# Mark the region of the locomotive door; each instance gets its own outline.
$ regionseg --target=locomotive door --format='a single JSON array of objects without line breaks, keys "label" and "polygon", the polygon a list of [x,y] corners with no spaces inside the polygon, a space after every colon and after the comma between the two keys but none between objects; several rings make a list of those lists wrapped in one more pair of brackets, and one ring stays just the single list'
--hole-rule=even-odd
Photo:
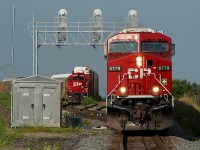
[{"label": "locomotive door", "polygon": [[54,104],[55,106],[54,100],[56,99],[55,94],[56,93],[55,90],[56,92],[55,88],[43,88],[43,102],[42,106],[43,112],[43,125],[46,126],[53,126],[54,124]]},{"label": "locomotive door", "polygon": [[28,125],[33,124],[34,124],[34,88],[27,87],[29,88],[24,87],[20,87],[19,90],[19,99],[18,103],[19,107],[19,113],[18,120],[19,124],[25,124],[23,125],[30,124]]}]

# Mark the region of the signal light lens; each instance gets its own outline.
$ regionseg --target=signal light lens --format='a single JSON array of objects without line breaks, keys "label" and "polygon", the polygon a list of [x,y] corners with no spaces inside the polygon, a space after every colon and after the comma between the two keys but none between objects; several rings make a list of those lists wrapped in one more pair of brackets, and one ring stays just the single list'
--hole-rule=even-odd
[{"label": "signal light lens", "polygon": [[139,67],[143,66],[142,65],[142,58],[143,57],[140,56],[136,57],[136,65]]}]

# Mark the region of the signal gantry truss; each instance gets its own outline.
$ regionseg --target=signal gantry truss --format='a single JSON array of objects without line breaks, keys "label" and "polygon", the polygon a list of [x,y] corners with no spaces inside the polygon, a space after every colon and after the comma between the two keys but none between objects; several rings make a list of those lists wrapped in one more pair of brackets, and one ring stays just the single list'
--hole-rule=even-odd
[{"label": "signal gantry truss", "polygon": [[[43,45],[64,46],[81,46],[79,45],[86,46],[104,45],[106,39],[116,32],[126,28],[127,23],[123,22],[103,22],[103,19],[101,18],[102,22],[98,24],[98,23],[93,22],[93,18],[91,18],[89,22],[67,22],[67,17],[61,17],[63,18],[56,17],[55,19],[54,17],[54,22],[29,22],[28,27],[31,37],[36,39],[38,45]],[[63,19],[61,20],[66,20],[66,22],[62,24],[59,20]]]},{"label": "signal gantry truss", "polygon": [[95,9],[93,13],[93,17],[89,18],[89,22],[68,22],[67,13],[66,9],[61,9],[58,13],[58,17],[54,17],[54,21],[52,22],[36,22],[33,17],[33,21],[28,23],[28,30],[30,34],[33,39],[33,75],[38,75],[38,48],[43,45],[49,45],[61,47],[62,46],[92,46],[94,47],[99,46],[103,46],[105,43],[108,37],[121,30],[130,27],[135,19],[136,14],[130,11],[128,15],[127,21],[121,22],[104,22],[103,20],[102,13],[100,9]]}]

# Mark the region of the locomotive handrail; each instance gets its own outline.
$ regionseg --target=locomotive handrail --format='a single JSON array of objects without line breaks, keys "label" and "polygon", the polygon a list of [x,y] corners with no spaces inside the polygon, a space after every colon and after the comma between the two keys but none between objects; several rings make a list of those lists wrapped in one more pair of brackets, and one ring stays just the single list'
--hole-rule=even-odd
[{"label": "locomotive handrail", "polygon": [[126,77],[124,76],[128,74],[129,73],[125,73],[124,75],[123,73],[123,77],[118,83],[115,87],[116,88],[112,88],[114,89],[108,94],[106,100],[113,92],[119,85],[124,79]]},{"label": "locomotive handrail", "polygon": [[174,98],[171,92],[169,92],[165,86],[156,78],[156,74],[154,73],[152,73],[150,74],[154,75],[155,80],[168,92],[168,94],[172,96],[172,105],[174,108]]}]

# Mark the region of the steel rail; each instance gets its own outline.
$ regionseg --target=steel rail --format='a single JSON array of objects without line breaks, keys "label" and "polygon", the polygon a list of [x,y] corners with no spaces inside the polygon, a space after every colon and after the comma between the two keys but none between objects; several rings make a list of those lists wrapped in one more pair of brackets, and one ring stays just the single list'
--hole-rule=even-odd
[{"label": "steel rail", "polygon": [[154,136],[154,140],[159,150],[168,150],[166,146],[164,144],[162,140],[158,134],[156,133]]}]

